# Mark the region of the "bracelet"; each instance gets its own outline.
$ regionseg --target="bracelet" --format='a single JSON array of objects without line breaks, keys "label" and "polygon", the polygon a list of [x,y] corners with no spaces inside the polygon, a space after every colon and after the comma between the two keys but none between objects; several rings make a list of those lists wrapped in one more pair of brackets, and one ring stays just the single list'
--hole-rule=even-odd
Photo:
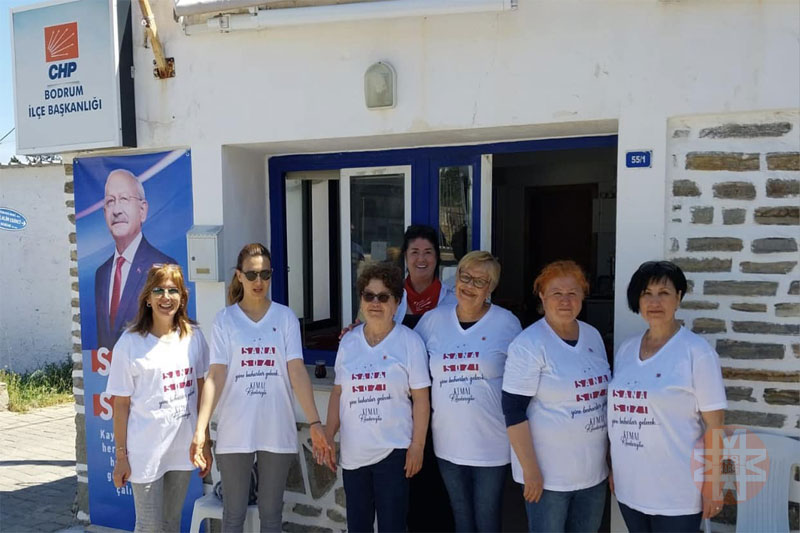
[{"label": "bracelet", "polygon": [[311,422],[309,423],[309,427],[310,427],[316,424],[321,424],[321,421],[319,420],[315,420],[317,421]]},{"label": "bracelet", "polygon": [[125,452],[126,451],[126,447],[122,446],[118,446],[117,448],[116,446],[116,451],[121,451]]}]

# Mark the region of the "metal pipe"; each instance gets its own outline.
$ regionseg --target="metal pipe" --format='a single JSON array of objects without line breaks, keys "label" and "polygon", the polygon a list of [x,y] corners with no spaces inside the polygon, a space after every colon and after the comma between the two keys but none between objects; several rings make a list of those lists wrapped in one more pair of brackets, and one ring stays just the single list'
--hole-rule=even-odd
[{"label": "metal pipe", "polygon": [[205,24],[183,25],[183,29],[186,35],[193,35],[210,31],[227,32],[243,30],[258,30],[276,27],[367,20],[374,20],[409,17],[431,16],[463,13],[496,12],[516,9],[518,0],[386,0],[379,2],[371,2],[295,8],[260,10],[255,14],[227,14],[208,19]]},{"label": "metal pipe", "polygon": [[157,27],[154,15],[150,6],[149,0],[139,0],[139,4],[143,18],[143,23],[147,30],[150,40],[155,60],[157,75],[158,79],[164,79],[174,75],[174,69],[169,66],[159,39]]}]

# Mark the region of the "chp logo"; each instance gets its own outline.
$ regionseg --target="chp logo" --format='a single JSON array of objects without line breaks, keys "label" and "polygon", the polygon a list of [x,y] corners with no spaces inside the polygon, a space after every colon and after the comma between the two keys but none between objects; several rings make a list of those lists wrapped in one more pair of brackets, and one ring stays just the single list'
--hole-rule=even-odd
[{"label": "chp logo", "polygon": [[[711,435],[712,449],[705,448],[709,435],[697,442],[693,451],[691,465],[694,483],[702,493],[704,481],[711,480],[712,498],[716,501],[731,501],[735,498],[737,503],[746,501],[756,496],[766,484],[769,470],[769,459],[765,445],[757,435],[743,427],[735,426],[726,426],[713,430]],[[719,475],[714,475],[717,464]]]},{"label": "chp logo", "polygon": [[70,22],[44,28],[45,59],[47,63],[62,62],[50,65],[48,69],[48,75],[50,79],[69,78],[77,69],[77,62],[67,60],[79,58],[78,39],[78,29],[77,22]]}]

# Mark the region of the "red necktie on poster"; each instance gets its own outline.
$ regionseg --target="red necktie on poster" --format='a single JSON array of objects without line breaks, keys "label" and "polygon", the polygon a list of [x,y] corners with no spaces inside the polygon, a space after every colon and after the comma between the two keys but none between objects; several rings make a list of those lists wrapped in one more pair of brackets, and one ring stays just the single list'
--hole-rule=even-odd
[{"label": "red necktie on poster", "polygon": [[121,256],[117,258],[114,276],[114,283],[112,293],[110,309],[110,328],[113,330],[120,299],[122,280],[122,267],[125,261],[124,257]]}]

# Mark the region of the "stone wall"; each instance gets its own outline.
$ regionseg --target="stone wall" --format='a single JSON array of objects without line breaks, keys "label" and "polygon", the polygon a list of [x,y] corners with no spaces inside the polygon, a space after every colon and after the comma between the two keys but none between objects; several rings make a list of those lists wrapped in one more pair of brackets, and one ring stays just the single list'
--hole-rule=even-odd
[{"label": "stone wall", "polygon": [[[800,116],[799,110],[673,118],[668,125],[667,205],[666,256],[684,268],[690,286],[678,315],[691,330],[704,336],[719,353],[729,403],[725,423],[796,436],[800,423],[800,277],[798,246],[800,235]],[[735,521],[735,506],[727,505],[721,521]],[[793,527],[797,527],[797,505],[790,505]]]},{"label": "stone wall", "polygon": [[668,256],[685,270],[691,286],[679,313],[692,330],[705,336],[720,354],[729,402],[726,423],[775,429],[794,434],[800,425],[798,406],[800,402],[798,359],[800,355],[800,270],[798,266],[798,242],[800,238],[800,127],[798,111],[673,118],[669,123],[669,154],[672,163],[667,169],[670,204],[667,222]]},{"label": "stone wall", "polygon": [[75,399],[76,417],[76,472],[77,476],[76,515],[77,519],[83,522],[89,522],[88,477],[85,432],[85,412],[82,355],[79,292],[75,222],[73,169],[71,159],[65,158],[65,179],[64,190],[68,212],[67,216],[69,228],[70,258],[70,277],[72,317],[72,331],[73,391]]}]

